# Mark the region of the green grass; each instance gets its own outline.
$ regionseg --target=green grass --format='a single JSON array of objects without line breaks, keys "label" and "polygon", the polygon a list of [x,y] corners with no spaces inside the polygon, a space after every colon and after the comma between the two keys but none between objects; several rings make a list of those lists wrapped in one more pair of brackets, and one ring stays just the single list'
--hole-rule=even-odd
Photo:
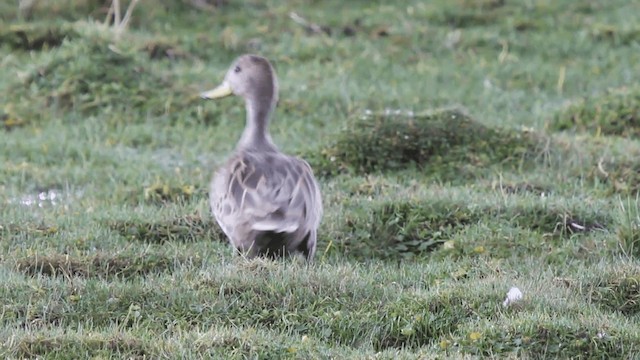
[{"label": "green grass", "polygon": [[[41,1],[19,12],[16,3],[0,5],[0,158],[0,356],[11,358],[377,358],[633,358],[640,350],[640,106],[640,30],[634,1],[502,1],[498,0],[412,1],[225,1],[211,12],[194,9],[188,1],[140,2],[129,28],[118,36],[98,23],[107,15],[103,1]],[[271,58],[281,81],[280,103],[270,131],[282,150],[307,158],[321,180],[325,210],[315,262],[309,266],[294,260],[243,259],[232,252],[208,210],[208,185],[213,169],[225,160],[244,126],[244,107],[239,99],[202,103],[196,94],[217,84],[234,57],[252,51]],[[312,33],[289,18],[292,11],[323,27],[323,33]],[[512,285],[522,289],[524,299],[507,308],[501,305]]]}]

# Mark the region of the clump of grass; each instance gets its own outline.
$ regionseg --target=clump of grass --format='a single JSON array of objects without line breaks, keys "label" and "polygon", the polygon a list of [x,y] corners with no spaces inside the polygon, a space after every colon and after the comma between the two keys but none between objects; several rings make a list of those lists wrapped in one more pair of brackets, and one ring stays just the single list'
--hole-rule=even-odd
[{"label": "clump of grass", "polygon": [[594,211],[580,207],[570,208],[555,205],[549,206],[542,203],[538,203],[528,206],[519,205],[509,209],[505,214],[513,223],[520,227],[534,230],[546,235],[554,235],[565,238],[570,236],[575,233],[589,232],[596,230],[605,230],[612,220],[610,216],[604,212]]},{"label": "clump of grass", "polygon": [[442,200],[429,202],[409,201],[405,202],[397,201],[378,204],[367,214],[348,217],[346,221],[348,233],[341,245],[341,250],[358,258],[410,258],[418,254],[425,253],[432,250],[446,241],[454,232],[479,218],[478,214],[473,213],[462,204]]},{"label": "clump of grass", "polygon": [[[267,266],[263,271],[245,272],[229,263],[223,271],[207,276],[199,292],[210,289],[234,304],[224,311],[234,314],[234,318],[242,320],[245,325],[272,328],[279,328],[312,336],[329,343],[347,346],[357,346],[364,343],[370,343],[376,352],[389,348],[418,348],[456,330],[460,324],[466,323],[477,316],[492,317],[500,303],[501,295],[494,290],[442,289],[431,293],[417,284],[418,289],[412,290],[416,284],[411,281],[410,289],[400,292],[384,290],[388,283],[376,286],[354,274],[351,265],[344,268],[345,274],[341,282],[336,282],[324,273],[299,271],[299,275],[282,277],[282,267],[276,264]],[[305,320],[311,313],[316,319],[309,323]],[[255,286],[263,281],[272,285],[266,286]],[[250,262],[265,263],[258,259]],[[373,285],[374,289],[362,292]]]},{"label": "clump of grass", "polygon": [[620,206],[620,222],[617,231],[618,244],[621,252],[626,256],[632,258],[640,258],[640,207],[637,202],[638,198],[628,198],[625,205],[625,203],[621,201]]},{"label": "clump of grass", "polygon": [[5,109],[0,111],[0,125],[5,131],[9,131],[18,128],[23,127],[27,122],[13,111],[13,109]]},{"label": "clump of grass", "polygon": [[219,357],[258,358],[292,358],[300,355],[298,349],[302,345],[298,340],[296,345],[287,345],[287,343],[291,343],[290,339],[280,339],[281,341],[273,341],[264,337],[264,330],[247,329],[231,331],[227,330],[218,330],[203,334],[196,340],[196,346],[199,352],[204,356]]},{"label": "clump of grass", "polygon": [[539,196],[547,196],[554,191],[553,187],[548,184],[524,181],[517,182],[501,181],[500,182],[494,181],[489,186],[492,190],[511,195],[533,194]]},{"label": "clump of grass", "polygon": [[144,71],[144,67],[137,67],[135,53],[125,52],[112,45],[107,37],[98,35],[93,37],[88,36],[64,43],[54,55],[48,57],[29,73],[22,83],[14,85],[14,90],[26,95],[29,88],[35,89],[34,98],[44,99],[47,107],[53,106],[63,110],[76,109],[86,113],[94,113],[110,105],[115,106],[128,104],[140,106],[149,97],[150,87],[166,85],[158,81]]},{"label": "clump of grass", "polygon": [[402,298],[395,302],[389,303],[381,309],[380,314],[383,324],[388,324],[376,336],[373,345],[375,350],[379,351],[389,348],[416,348],[426,345],[431,344],[434,340],[455,332],[459,326],[478,314],[488,315],[495,313],[500,300],[485,298],[476,294],[462,294],[455,291],[445,290],[438,294],[426,297],[416,296],[409,296]]},{"label": "clump of grass", "polygon": [[21,118],[31,119],[46,118],[45,114],[33,113],[34,103],[40,108],[67,111],[73,110],[88,115],[130,112],[132,108],[138,110],[131,115],[141,118],[145,116],[168,116],[177,118],[179,113],[186,117],[207,120],[211,114],[206,109],[196,107],[198,97],[185,86],[175,86],[176,79],[148,62],[149,46],[149,42],[137,38],[127,33],[119,33],[120,40],[99,23],[73,23],[72,30],[82,35],[64,41],[55,52],[48,53],[27,70],[25,76],[19,81],[11,85],[11,103],[17,110],[21,110]]},{"label": "clump of grass", "polygon": [[499,326],[494,326],[482,332],[472,332],[456,340],[462,353],[484,357],[489,356],[493,357],[499,354],[509,354],[529,358],[558,358],[572,357],[605,358],[616,357],[620,354],[629,353],[637,346],[633,337],[614,338],[615,334],[607,334],[601,329],[593,328],[575,321],[562,321],[537,319],[533,321],[527,318],[510,321],[511,325]]},{"label": "clump of grass", "polygon": [[183,342],[185,350],[194,352],[195,357],[244,359],[248,358],[255,359],[303,359],[330,357],[328,358],[351,358],[363,355],[363,351],[352,347],[340,346],[321,341],[313,336],[286,336],[273,329],[256,328],[233,325],[234,326],[218,326],[205,332],[197,331],[186,335]]},{"label": "clump of grass", "polygon": [[29,23],[15,24],[0,28],[0,43],[8,45],[11,49],[27,51],[36,50],[36,51],[60,46],[65,39],[72,39],[79,36],[71,24],[62,22],[54,23],[37,23]]},{"label": "clump of grass", "polygon": [[608,185],[611,193],[629,194],[633,195],[640,192],[640,161],[633,159],[626,159],[613,158],[609,159],[601,159],[594,165],[589,173],[589,177],[600,181]]},{"label": "clump of grass", "polygon": [[627,224],[620,227],[617,232],[618,239],[618,243],[620,247],[621,252],[627,256],[640,258],[640,222],[637,223]]},{"label": "clump of grass", "polygon": [[430,17],[435,22],[457,28],[464,28],[485,25],[498,22],[512,11],[509,7],[505,7],[507,1],[501,0],[485,0],[479,1],[459,0],[452,6],[447,6],[440,12],[434,14]]},{"label": "clump of grass", "polygon": [[[566,239],[576,234],[605,230],[612,222],[611,217],[605,212],[577,207],[541,202],[517,202],[504,206],[492,204],[471,207],[463,200],[455,200],[439,198],[426,200],[387,201],[373,204],[365,209],[358,209],[346,217],[342,238],[337,245],[341,252],[357,258],[407,259],[439,249],[459,232],[475,224],[485,222],[496,226],[514,227],[530,230],[540,235],[554,239]],[[475,249],[472,253],[481,253],[485,250]]]},{"label": "clump of grass", "polygon": [[591,33],[592,38],[597,41],[606,41],[618,46],[628,46],[640,41],[640,26],[636,25],[632,26],[623,26],[599,24],[592,28]]},{"label": "clump of grass", "polygon": [[542,137],[536,133],[488,127],[456,109],[446,109],[424,114],[383,114],[363,117],[352,122],[338,137],[334,144],[322,150],[319,154],[313,153],[306,156],[321,175],[330,175],[344,170],[359,173],[368,173],[380,171],[392,171],[414,166],[425,169],[425,173],[447,179],[456,179],[464,175],[473,176],[489,165],[509,166],[513,168],[533,159],[538,155]]},{"label": "clump of grass", "polygon": [[26,239],[46,237],[52,237],[59,232],[59,227],[47,225],[43,223],[33,223],[17,224],[12,223],[8,224],[0,224],[0,238],[8,238],[18,236]]},{"label": "clump of grass", "polygon": [[[130,277],[141,276],[153,272],[162,272],[173,268],[181,260],[161,253],[131,254],[105,254],[100,253],[86,256],[76,256],[64,254],[30,255],[17,260],[17,269],[29,275],[66,276],[97,277]],[[182,263],[188,260],[182,259]]]},{"label": "clump of grass", "polygon": [[84,356],[92,354],[97,356],[102,353],[116,353],[123,357],[136,358],[143,358],[149,355],[152,348],[151,344],[143,341],[138,338],[128,334],[83,334],[82,336],[58,335],[47,336],[41,335],[26,336],[20,339],[14,347],[15,351],[14,355],[18,358],[37,358],[41,356],[51,356],[62,355],[64,358],[70,354],[76,354]]},{"label": "clump of grass", "polygon": [[612,311],[620,312],[626,315],[635,315],[640,313],[640,272],[633,274],[618,274],[614,277],[610,276],[596,280],[591,286],[587,292],[587,296],[594,302],[606,309]]},{"label": "clump of grass", "polygon": [[223,233],[214,226],[211,220],[206,220],[198,215],[187,215],[161,222],[149,222],[134,220],[108,221],[108,226],[120,233],[124,237],[134,240],[152,243],[179,242],[212,241],[223,241],[224,237]]},{"label": "clump of grass", "polygon": [[165,38],[160,38],[156,39],[152,39],[145,42],[141,49],[148,54],[149,59],[156,60],[165,59],[174,60],[186,58],[190,57],[190,53],[183,49],[180,45],[169,39]]},{"label": "clump of grass", "polygon": [[41,21],[49,19],[54,19],[77,20],[92,15],[100,15],[106,12],[107,8],[104,0],[60,0],[55,2],[43,1],[20,1],[18,6],[15,2],[5,9],[0,7],[1,10],[5,10],[0,13],[0,19],[14,20],[18,18],[29,21]]},{"label": "clump of grass", "polygon": [[164,204],[170,202],[186,202],[200,192],[200,191],[196,189],[194,185],[184,184],[186,185],[170,185],[166,183],[156,182],[144,189],[144,199],[146,202],[158,204]]},{"label": "clump of grass", "polygon": [[584,132],[597,135],[620,136],[630,138],[637,138],[640,134],[640,86],[635,86],[610,89],[604,94],[590,96],[579,99],[556,114],[550,126],[552,130]]}]

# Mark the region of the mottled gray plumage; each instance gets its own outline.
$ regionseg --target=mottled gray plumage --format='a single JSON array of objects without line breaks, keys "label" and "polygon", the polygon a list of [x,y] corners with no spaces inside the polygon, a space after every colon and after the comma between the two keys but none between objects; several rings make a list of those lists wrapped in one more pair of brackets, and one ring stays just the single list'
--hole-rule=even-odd
[{"label": "mottled gray plumage", "polygon": [[210,190],[210,202],[214,217],[235,248],[251,257],[258,255],[280,256],[301,252],[309,261],[313,258],[316,247],[317,231],[323,212],[320,190],[310,166],[303,160],[283,154],[272,142],[268,132],[268,126],[270,115],[277,101],[278,86],[274,70],[266,59],[255,55],[243,55],[235,61],[225,76],[225,81],[218,88],[202,94],[203,98],[217,98],[232,94],[243,97],[246,103],[247,121],[245,129],[234,153],[225,164],[214,175]]}]

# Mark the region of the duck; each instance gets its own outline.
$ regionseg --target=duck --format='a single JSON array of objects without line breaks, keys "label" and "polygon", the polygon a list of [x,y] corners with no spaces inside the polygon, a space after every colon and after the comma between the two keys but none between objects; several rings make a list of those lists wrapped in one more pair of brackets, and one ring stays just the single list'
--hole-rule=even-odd
[{"label": "duck", "polygon": [[264,57],[247,53],[237,58],[227,71],[221,84],[213,89],[199,94],[204,99],[218,99],[233,95],[244,98],[246,113],[246,124],[234,151],[225,163],[215,171],[210,186],[210,207],[216,221],[234,248],[248,258],[260,256],[275,258],[301,254],[310,263],[316,252],[317,234],[323,213],[323,208],[320,187],[309,164],[303,159],[285,154],[274,144],[269,132],[270,120],[278,101],[278,79],[272,64]]}]

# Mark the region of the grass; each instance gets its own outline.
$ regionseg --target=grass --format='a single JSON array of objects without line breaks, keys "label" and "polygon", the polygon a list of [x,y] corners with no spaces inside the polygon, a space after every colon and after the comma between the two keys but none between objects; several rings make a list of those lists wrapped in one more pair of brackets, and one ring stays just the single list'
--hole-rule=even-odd
[{"label": "grass", "polygon": [[[624,1],[445,1],[355,2],[278,1],[218,2],[209,10],[199,10],[186,1],[140,2],[127,29],[118,35],[102,24],[108,9],[101,1],[36,2],[30,9],[0,4],[0,93],[0,203],[0,354],[9,358],[384,358],[632,358],[640,349],[640,205],[640,152],[638,111],[640,56],[635,4]],[[244,108],[239,98],[204,104],[196,94],[217,84],[233,58],[244,52],[256,52],[271,58],[280,76],[281,96],[271,132],[280,149],[306,157],[321,180],[325,210],[315,264],[308,266],[292,260],[243,259],[234,254],[209,214],[207,194],[212,170],[227,157],[243,127]],[[522,290],[525,298],[506,308],[501,305],[512,285]],[[317,32],[290,19],[291,11],[320,27]]]}]

